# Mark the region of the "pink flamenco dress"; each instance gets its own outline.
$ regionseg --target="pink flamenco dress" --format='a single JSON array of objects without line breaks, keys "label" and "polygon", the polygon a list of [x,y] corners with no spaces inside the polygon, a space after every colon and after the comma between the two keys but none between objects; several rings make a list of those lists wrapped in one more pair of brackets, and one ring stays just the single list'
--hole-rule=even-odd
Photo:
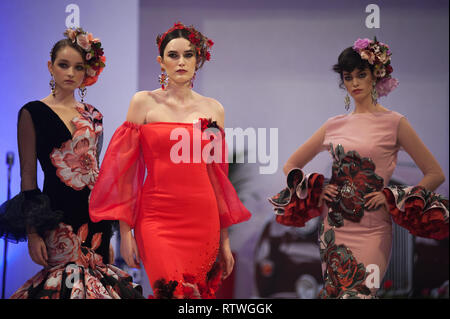
[{"label": "pink flamenco dress", "polygon": [[[331,154],[333,162],[330,183],[338,186],[338,193],[333,202],[327,202],[322,207],[318,207],[320,195],[324,186],[324,176],[315,172],[307,176],[300,168],[291,169],[287,177],[287,187],[269,200],[275,211],[277,222],[283,225],[301,227],[312,218],[321,216],[322,222],[319,235],[320,252],[322,263],[324,286],[319,294],[319,298],[359,298],[363,299],[376,297],[377,288],[374,282],[381,282],[389,264],[392,242],[392,221],[405,228],[413,235],[441,240],[449,236],[448,216],[448,200],[419,186],[387,186],[396,166],[398,147],[396,142],[398,125],[402,115],[393,111],[374,113],[362,113],[336,116],[327,120],[323,149],[328,149]],[[382,207],[370,211],[365,208],[364,195],[375,191],[382,191],[386,197],[389,209]]]},{"label": "pink flamenco dress", "polygon": [[218,255],[221,229],[248,220],[251,215],[241,202],[228,178],[227,150],[224,133],[215,122],[201,118],[196,124],[175,122],[155,122],[139,125],[126,121],[116,131],[109,145],[95,186],[92,192],[90,202],[90,216],[93,221],[108,220],[122,220],[133,228],[140,256],[154,293],[150,298],[214,298],[221,281],[221,269],[216,260]]}]

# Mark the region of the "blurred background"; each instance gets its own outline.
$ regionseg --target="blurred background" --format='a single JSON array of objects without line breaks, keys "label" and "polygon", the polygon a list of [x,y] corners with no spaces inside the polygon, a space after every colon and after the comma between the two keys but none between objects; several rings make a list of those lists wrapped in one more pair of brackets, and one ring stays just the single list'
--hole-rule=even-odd
[{"label": "blurred background", "polygon": [[[449,2],[445,0],[336,1],[290,0],[266,1],[235,0],[221,1],[84,0],[74,1],[52,0],[1,0],[0,5],[0,98],[0,203],[7,199],[7,167],[3,159],[8,151],[16,153],[11,176],[12,197],[20,191],[20,174],[16,141],[17,111],[28,101],[41,99],[49,93],[47,62],[52,45],[62,37],[65,28],[76,23],[102,40],[107,60],[105,69],[96,85],[89,87],[85,100],[99,109],[104,115],[105,136],[101,159],[115,129],[124,121],[130,99],[136,91],[157,89],[160,70],[157,60],[156,35],[164,32],[177,21],[194,26],[215,42],[211,59],[197,74],[193,89],[203,95],[213,97],[223,104],[226,112],[225,127],[257,130],[263,128],[258,135],[259,146],[248,143],[233,151],[240,156],[245,153],[243,164],[233,164],[230,176],[247,208],[252,212],[252,220],[230,228],[231,242],[236,261],[235,271],[224,284],[219,296],[226,298],[314,298],[321,287],[320,261],[317,240],[317,220],[311,220],[305,228],[295,229],[276,224],[267,198],[275,194],[286,185],[282,167],[290,155],[330,117],[344,113],[344,91],[338,87],[339,79],[331,70],[340,52],[359,38],[374,36],[391,47],[393,74],[400,82],[400,86],[387,97],[379,99],[382,105],[405,115],[442,167],[448,180],[436,191],[448,197],[449,159]],[[395,226],[394,246],[389,269],[380,294],[390,297],[448,297],[448,240],[438,241],[414,237]],[[8,265],[5,285],[7,298],[41,268],[29,258],[26,243],[8,245]],[[392,182],[413,185],[423,176],[407,153],[401,152]],[[323,173],[327,178],[331,171],[330,155],[324,151],[305,167],[305,171]],[[145,272],[134,269],[126,269],[143,285],[145,295],[152,293]],[[117,248],[119,239],[114,237],[117,264],[124,267]],[[265,145],[266,154],[271,155],[269,163],[258,154]],[[277,133],[277,143],[270,143],[269,128]],[[276,167],[271,174],[261,174],[263,167]],[[38,181],[41,188],[44,176],[39,172]],[[247,160],[254,155],[257,160],[254,164]],[[0,257],[4,254],[2,241],[0,247]]]}]

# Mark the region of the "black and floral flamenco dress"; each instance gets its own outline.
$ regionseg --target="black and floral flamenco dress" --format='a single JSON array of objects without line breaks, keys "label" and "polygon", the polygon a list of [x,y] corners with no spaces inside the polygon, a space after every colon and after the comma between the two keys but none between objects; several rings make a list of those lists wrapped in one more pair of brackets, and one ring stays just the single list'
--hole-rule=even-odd
[{"label": "black and floral flamenco dress", "polygon": [[[39,234],[45,242],[48,257],[47,266],[30,279],[9,298],[14,299],[118,299],[143,298],[141,286],[133,283],[130,275],[109,263],[110,255],[109,249],[112,232],[112,225],[110,221],[94,223],[89,219],[88,200],[98,174],[98,158],[101,148],[103,132],[101,112],[89,104],[77,103],[76,108],[80,115],[71,119],[76,131],[72,134],[58,115],[47,105],[40,101],[32,101],[23,106],[19,112],[18,123],[18,139],[21,161],[21,178],[36,179],[36,159],[38,159],[44,174],[44,183],[42,192],[38,189],[23,191],[0,207],[0,236],[12,242],[25,241],[31,229]],[[25,165],[33,169],[24,169]]]}]

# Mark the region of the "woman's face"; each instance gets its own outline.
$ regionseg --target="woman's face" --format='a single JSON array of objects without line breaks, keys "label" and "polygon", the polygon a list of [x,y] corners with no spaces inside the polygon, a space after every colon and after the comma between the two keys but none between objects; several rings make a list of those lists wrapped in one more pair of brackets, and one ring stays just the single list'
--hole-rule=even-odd
[{"label": "woman's face", "polygon": [[74,90],[80,86],[84,79],[85,75],[85,65],[81,55],[78,51],[73,48],[69,46],[65,46],[57,52],[55,61],[52,64],[49,60],[48,66],[49,70],[53,76],[55,80],[56,86],[56,90],[60,89],[63,90]]},{"label": "woman's face", "polygon": [[189,40],[182,38],[175,38],[168,43],[164,50],[164,58],[158,57],[158,61],[169,77],[170,81],[173,81],[177,83],[190,82],[196,70],[196,56],[194,47]]},{"label": "woman's face", "polygon": [[349,94],[356,100],[361,100],[366,98],[371,93],[372,89],[372,83],[374,82],[374,78],[369,68],[363,69],[365,70],[360,70],[356,68],[352,72],[348,72],[344,71],[343,74],[343,81],[346,88]]}]

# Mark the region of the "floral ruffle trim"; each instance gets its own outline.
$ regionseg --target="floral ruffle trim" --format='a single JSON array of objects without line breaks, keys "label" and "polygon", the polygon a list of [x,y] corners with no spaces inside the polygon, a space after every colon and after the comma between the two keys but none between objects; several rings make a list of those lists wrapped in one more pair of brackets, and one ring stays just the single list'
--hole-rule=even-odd
[{"label": "floral ruffle trim", "polygon": [[37,233],[43,236],[45,232],[56,228],[63,217],[63,211],[55,211],[51,209],[49,197],[43,193],[38,189],[26,191],[20,193],[8,201],[4,202],[0,207],[0,237],[3,237],[7,240],[15,243],[27,240],[27,228],[34,228]]},{"label": "floral ruffle trim", "polygon": [[324,182],[324,176],[315,172],[307,176],[306,177],[302,170],[298,168],[294,168],[287,174],[287,187],[285,188],[276,195],[269,198],[269,202],[273,205],[276,216],[276,221],[281,224],[289,226],[303,227],[307,221],[315,217],[320,216],[321,210],[318,205]]},{"label": "floral ruffle trim", "polygon": [[220,286],[222,274],[222,270],[219,263],[217,261],[208,273],[206,278],[206,282],[204,283],[197,281],[193,275],[185,274],[183,276],[183,280],[178,282],[173,280],[167,281],[163,278],[156,281],[153,286],[154,291],[154,295],[149,295],[148,299],[215,299],[215,295]]},{"label": "floral ruffle trim", "polygon": [[393,186],[384,188],[383,192],[386,197],[390,214],[394,222],[408,230],[412,235],[439,240],[449,237],[449,203],[447,199],[438,194],[428,191],[422,186]]}]

